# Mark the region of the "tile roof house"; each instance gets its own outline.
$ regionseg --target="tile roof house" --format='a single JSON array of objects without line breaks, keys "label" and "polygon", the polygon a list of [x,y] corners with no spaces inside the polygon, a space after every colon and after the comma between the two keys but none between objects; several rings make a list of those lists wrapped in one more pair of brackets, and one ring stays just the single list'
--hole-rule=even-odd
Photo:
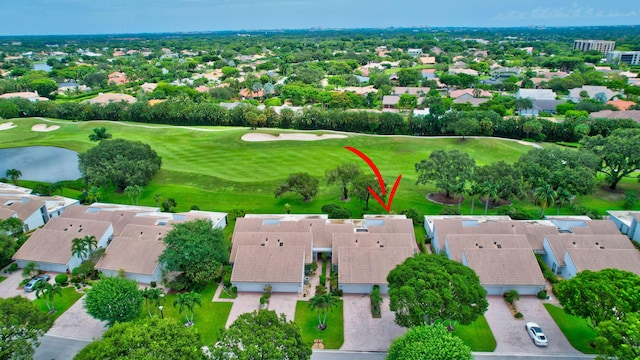
[{"label": "tile roof house", "polygon": [[532,100],[556,100],[556,94],[553,90],[549,89],[519,89],[516,94],[516,98],[528,98]]},{"label": "tile roof house", "polygon": [[614,100],[610,100],[605,104],[612,105],[618,109],[618,110],[623,111],[629,110],[629,108],[635,105],[636,105],[636,103],[632,101],[624,100],[620,99],[616,99]]},{"label": "tile roof house", "polygon": [[419,56],[419,61],[423,64],[435,64],[436,62],[436,58],[432,56],[421,56],[420,58]]},{"label": "tile roof house", "polygon": [[453,104],[467,104],[467,103],[474,107],[476,107],[483,103],[490,101],[490,98],[482,97],[477,98],[472,95],[468,94],[464,94],[454,99]]},{"label": "tile roof house", "polygon": [[400,95],[385,95],[383,98],[382,103],[383,107],[383,111],[385,110],[389,111],[390,110],[395,110],[396,108],[395,107],[398,103],[400,99]]},{"label": "tile roof house", "polygon": [[166,235],[173,227],[168,224],[163,226],[151,225],[128,224],[118,236],[114,236],[110,242],[104,255],[94,267],[106,275],[113,277],[118,276],[121,269],[125,271],[125,276],[130,279],[134,279],[137,283],[150,283],[154,281],[160,282],[162,278],[162,268],[158,260],[165,248],[163,240]]},{"label": "tile roof house", "polygon": [[71,219],[58,217],[50,220],[45,226],[35,231],[13,256],[19,267],[23,268],[30,262],[36,262],[42,271],[64,272],[80,265],[81,259],[71,253],[72,239],[77,238],[82,238],[86,236],[95,236],[99,248],[104,248],[113,232],[113,226],[107,222],[82,219]]},{"label": "tile roof house", "polygon": [[134,103],[136,102],[136,98],[130,95],[118,93],[100,93],[99,95],[91,99],[86,100],[82,101],[92,104],[105,105],[105,104],[121,102]]},{"label": "tile roof house", "polygon": [[43,101],[48,101],[49,99],[45,97],[39,96],[40,95],[36,92],[15,92],[13,93],[7,93],[0,95],[0,99],[21,98],[26,99],[32,102]]},{"label": "tile roof house", "polygon": [[609,89],[605,86],[595,86],[585,85],[579,88],[574,88],[569,90],[569,98],[573,101],[577,103],[581,101],[581,94],[584,90],[587,94],[590,99],[595,99],[597,94],[603,93],[607,101],[614,97],[617,93]]},{"label": "tile roof house", "polygon": [[289,292],[306,293],[304,281],[304,265],[317,260],[319,254],[326,253],[331,256],[333,271],[338,271],[340,288],[346,293],[369,293],[375,285],[379,285],[383,294],[387,289],[386,276],[390,270],[410,256],[417,252],[412,221],[402,216],[367,216],[363,219],[339,220],[328,219],[326,215],[260,215],[250,214],[242,218],[237,218],[232,241],[232,250],[230,260],[233,264],[232,283],[241,291],[262,292],[266,285],[271,285],[274,292]]},{"label": "tile roof house", "polygon": [[116,72],[110,73],[108,76],[107,84],[111,84],[120,85],[128,83],[129,81],[125,73],[117,71]]},{"label": "tile roof house", "polygon": [[631,119],[637,121],[635,122],[640,122],[640,110],[613,111],[611,110],[602,110],[600,111],[591,113],[589,116],[594,119],[600,118],[619,119]]},{"label": "tile roof house", "polygon": [[[492,93],[488,91],[479,89],[468,88],[466,89],[453,90],[449,92],[449,96],[454,99],[456,99],[464,95],[470,95],[473,97],[477,97],[480,98],[485,97],[490,98],[494,97]],[[475,96],[475,95],[477,91],[477,96]]]}]

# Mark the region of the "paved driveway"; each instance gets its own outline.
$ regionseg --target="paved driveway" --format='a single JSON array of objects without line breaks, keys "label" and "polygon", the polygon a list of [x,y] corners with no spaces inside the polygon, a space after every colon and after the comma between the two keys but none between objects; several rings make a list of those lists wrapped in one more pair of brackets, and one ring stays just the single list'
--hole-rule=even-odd
[{"label": "paved driveway", "polygon": [[[488,296],[489,308],[485,315],[497,342],[495,353],[523,353],[536,355],[566,354],[581,354],[570,345],[570,344],[555,322],[544,307],[542,301],[532,296],[523,296],[516,304],[519,311],[524,315],[524,319],[516,319],[512,316],[507,304],[501,296]],[[535,346],[525,330],[526,322],[537,322],[543,330],[549,341],[549,346],[545,348]]]},{"label": "paved driveway", "polygon": [[47,335],[71,339],[84,340],[91,340],[100,338],[105,330],[106,323],[95,319],[88,315],[84,307],[84,295],[64,313],[57,319],[52,327],[47,333]]},{"label": "paved driveway", "polygon": [[[35,300],[35,292],[27,293],[23,289],[19,287],[20,282],[24,279],[21,275],[21,270],[20,270],[11,274],[0,274],[8,278],[0,283],[0,298],[6,298],[13,297],[19,295],[27,298],[31,300]],[[49,281],[52,282],[55,274],[48,273],[53,278]]]},{"label": "paved driveway", "polygon": [[394,323],[394,313],[389,310],[389,303],[388,296],[383,296],[384,302],[381,306],[382,308],[382,317],[379,319],[372,318],[370,308],[370,299],[369,295],[360,295],[346,294],[343,296],[344,306],[344,342],[340,350],[367,351],[387,351],[393,339],[403,334],[406,330]]},{"label": "paved driveway", "polygon": [[237,298],[233,300],[233,303],[226,325],[227,328],[237,319],[239,315],[256,310],[258,310],[260,305],[259,300],[263,293],[256,293],[244,292],[238,294]]}]

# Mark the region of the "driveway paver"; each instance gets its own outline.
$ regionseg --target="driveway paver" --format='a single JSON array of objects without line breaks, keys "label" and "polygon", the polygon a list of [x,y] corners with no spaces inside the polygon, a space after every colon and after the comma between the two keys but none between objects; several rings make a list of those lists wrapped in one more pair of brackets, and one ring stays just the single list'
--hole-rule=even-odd
[{"label": "driveway paver", "polygon": [[[11,274],[2,274],[2,276],[8,277],[0,283],[0,298],[8,298],[13,297],[19,295],[27,298],[31,300],[35,300],[35,292],[28,293],[23,290],[23,288],[19,287],[24,278],[23,278],[21,274],[21,270],[20,270]],[[49,282],[53,282],[53,278],[54,278],[56,274],[48,273],[52,278]]]},{"label": "driveway paver", "polygon": [[88,315],[84,307],[84,295],[64,313],[57,319],[52,327],[47,333],[47,335],[64,338],[83,340],[91,340],[100,338],[105,330],[106,323],[95,319]]},{"label": "driveway paver", "polygon": [[[543,301],[532,296],[523,296],[516,304],[519,311],[524,315],[524,319],[515,319],[512,314],[505,300],[500,296],[488,296],[489,308],[485,316],[497,342],[495,353],[519,353],[547,355],[556,354],[582,354],[573,348],[543,305]],[[524,328],[527,322],[534,322],[541,326],[550,344],[546,347],[536,347]]]},{"label": "driveway paver", "polygon": [[394,313],[390,311],[388,296],[383,295],[382,313],[382,317],[378,319],[372,318],[370,307],[370,299],[369,295],[345,294],[343,297],[344,306],[343,310],[344,324],[344,342],[340,350],[361,351],[387,351],[393,339],[404,334],[405,329],[399,326],[394,323]]},{"label": "driveway paver", "polygon": [[238,294],[237,298],[233,300],[233,304],[228,317],[226,325],[227,329],[242,313],[253,312],[254,310],[258,310],[260,305],[259,300],[263,293],[257,293],[243,292]]}]

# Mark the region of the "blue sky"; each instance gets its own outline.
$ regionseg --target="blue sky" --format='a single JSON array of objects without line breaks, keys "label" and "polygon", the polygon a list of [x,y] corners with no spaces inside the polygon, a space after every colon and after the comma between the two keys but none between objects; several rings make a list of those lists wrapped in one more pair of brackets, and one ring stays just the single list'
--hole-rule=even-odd
[{"label": "blue sky", "polygon": [[640,25],[640,7],[637,0],[604,1],[600,0],[567,1],[563,0],[388,0],[54,0],[0,0],[0,35],[102,34],[154,32],[178,32],[259,29],[304,29],[313,27],[336,28],[435,26],[480,27],[506,27],[535,25],[558,26],[611,25]]}]

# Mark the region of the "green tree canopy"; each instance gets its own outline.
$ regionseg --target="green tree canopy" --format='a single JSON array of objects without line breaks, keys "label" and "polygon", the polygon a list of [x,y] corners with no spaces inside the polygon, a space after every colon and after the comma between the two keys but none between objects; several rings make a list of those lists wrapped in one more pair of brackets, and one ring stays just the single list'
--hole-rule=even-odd
[{"label": "green tree canopy", "polygon": [[88,292],[85,299],[85,307],[89,315],[101,321],[107,321],[108,326],[112,326],[117,322],[127,322],[135,319],[140,315],[143,300],[137,284],[134,280],[118,277],[103,277]]},{"label": "green tree canopy", "polygon": [[[367,189],[370,187],[378,194],[382,194],[380,183],[375,175],[371,174],[360,174],[359,176],[352,180],[352,193],[354,197],[360,200],[365,202],[365,210],[369,210],[369,201],[371,197],[371,192]],[[385,193],[388,193],[388,187],[386,181],[384,181]]]},{"label": "green tree canopy", "polygon": [[319,179],[310,175],[307,173],[293,173],[295,174],[290,174],[286,181],[277,188],[275,192],[275,196],[278,197],[282,196],[285,192],[293,192],[298,194],[303,197],[303,201],[311,201],[312,199],[317,193],[319,189]]},{"label": "green tree canopy", "polygon": [[409,359],[422,360],[469,360],[473,358],[470,348],[459,338],[451,333],[442,325],[437,325],[431,326],[422,325],[410,329],[403,335],[395,339],[390,346],[386,360],[405,360]]},{"label": "green tree canopy", "polygon": [[329,185],[336,184],[341,187],[342,193],[342,199],[344,200],[348,199],[348,188],[349,184],[353,182],[362,172],[356,163],[351,162],[349,163],[344,163],[340,165],[334,169],[327,170],[325,174],[327,181]]},{"label": "green tree canopy", "polygon": [[640,311],[640,293],[636,290],[640,288],[640,276],[630,272],[616,269],[605,269],[597,272],[586,270],[581,272],[569,280],[563,281],[555,285],[554,289],[558,299],[567,313],[585,318],[593,327],[597,327],[601,322],[617,318],[623,318],[625,314]]},{"label": "green tree canopy", "polygon": [[634,312],[626,315],[625,319],[613,319],[604,321],[599,324],[597,328],[598,337],[596,339],[596,348],[601,355],[597,359],[606,360],[610,359],[625,360],[631,360],[640,359],[640,313]]},{"label": "green tree canopy", "polygon": [[418,176],[417,184],[434,183],[435,186],[446,193],[449,198],[452,190],[457,184],[470,180],[475,168],[475,160],[470,158],[468,154],[455,150],[448,152],[441,150],[436,150],[431,153],[428,160],[422,160],[414,165]]},{"label": "green tree canopy", "polygon": [[120,190],[132,185],[138,185],[143,186],[149,183],[154,175],[160,168],[162,163],[161,159],[149,145],[139,142],[120,139],[106,141],[101,141],[98,145],[79,155],[79,167],[90,185],[98,187],[116,185]]},{"label": "green tree canopy", "polygon": [[522,155],[515,165],[522,173],[524,179],[528,182],[531,189],[549,184],[554,190],[561,186],[573,194],[578,194],[583,195],[591,193],[595,185],[595,177],[599,162],[598,158],[589,152],[553,147],[554,148],[534,149]]},{"label": "green tree canopy", "polygon": [[525,196],[525,183],[520,169],[501,160],[493,163],[477,167],[473,176],[475,182],[479,184],[487,182],[498,186],[498,198],[507,199],[519,198]]},{"label": "green tree canopy", "polygon": [[173,320],[155,317],[132,323],[118,323],[104,333],[101,339],[89,344],[74,357],[75,360],[123,359],[158,359],[162,360],[179,359],[183,360],[200,359],[206,359],[202,349],[203,343],[199,335],[194,328],[187,328]]},{"label": "green tree canopy", "polygon": [[112,138],[112,134],[108,133],[105,127],[101,127],[99,128],[95,128],[93,129],[93,133],[89,135],[89,139],[94,142],[97,142]]},{"label": "green tree canopy", "polygon": [[390,309],[395,312],[395,322],[399,325],[405,327],[419,326],[424,324],[431,325],[439,321],[451,321],[469,324],[486,311],[488,307],[485,290],[480,284],[478,277],[472,269],[457,262],[438,255],[421,254],[406,260],[390,272],[387,278],[389,286]]},{"label": "green tree canopy", "polygon": [[229,328],[223,331],[219,341],[212,350],[214,359],[278,359],[301,360],[310,359],[312,352],[310,343],[305,343],[296,324],[291,321],[287,321],[284,314],[278,315],[273,311],[256,311],[240,315]]},{"label": "green tree canopy", "polygon": [[600,135],[584,138],[581,143],[583,148],[592,152],[601,160],[598,170],[604,173],[611,189],[615,190],[620,180],[640,168],[640,130],[636,129],[618,129],[605,138]]},{"label": "green tree canopy", "polygon": [[46,313],[41,311],[38,307],[26,298],[20,296],[16,296],[11,298],[0,298],[0,359],[23,359],[32,358],[34,352],[34,348],[39,345],[39,338],[45,334],[51,327],[54,321],[53,317]]},{"label": "green tree canopy", "polygon": [[203,287],[212,280],[223,264],[228,261],[229,253],[228,247],[221,229],[213,229],[211,221],[199,219],[174,225],[173,229],[167,233],[164,239],[166,247],[158,260],[165,264],[165,278],[169,280],[167,285],[178,290],[197,290]]}]

